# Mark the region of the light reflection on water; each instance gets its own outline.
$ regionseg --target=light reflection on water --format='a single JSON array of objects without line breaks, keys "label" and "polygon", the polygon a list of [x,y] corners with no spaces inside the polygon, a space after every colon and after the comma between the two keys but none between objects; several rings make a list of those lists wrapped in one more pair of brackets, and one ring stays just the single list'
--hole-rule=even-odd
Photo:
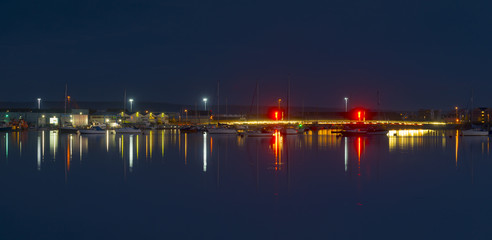
[{"label": "light reflection on water", "polygon": [[[74,157],[78,155],[78,161],[82,161],[91,150],[98,154],[102,148],[106,153],[111,154],[117,151],[121,158],[128,162],[129,170],[132,171],[134,167],[134,161],[139,160],[141,150],[145,152],[145,160],[150,162],[157,157],[152,152],[157,151],[162,153],[156,159],[166,159],[166,149],[178,152],[178,156],[186,166],[189,160],[189,150],[192,149],[193,161],[197,156],[193,150],[197,148],[197,143],[201,142],[202,171],[207,173],[208,158],[213,155],[217,144],[232,143],[239,149],[249,151],[251,142],[268,147],[272,156],[272,170],[281,171],[284,167],[285,144],[291,145],[296,151],[330,151],[330,149],[342,149],[344,170],[348,170],[350,156],[356,156],[358,162],[363,155],[367,143],[381,148],[386,144],[389,153],[398,152],[405,153],[431,149],[447,152],[452,145],[454,163],[457,167],[463,148],[475,148],[483,155],[490,155],[490,140],[486,137],[460,137],[457,131],[415,130],[404,130],[390,131],[387,136],[347,137],[341,137],[326,130],[311,132],[295,136],[284,136],[277,132],[270,138],[251,138],[235,136],[217,136],[199,133],[195,134],[181,134],[176,130],[161,130],[159,131],[149,131],[142,135],[123,135],[107,134],[94,136],[90,135],[60,134],[56,131],[22,132],[4,133],[2,155],[6,161],[13,149],[19,153],[18,157],[22,158],[22,145],[34,139],[36,143],[36,168],[42,172],[44,163],[58,160],[59,155],[64,156],[68,170],[70,170],[70,164]],[[45,158],[46,141],[49,142],[49,158]],[[13,146],[8,142],[15,142]]]},{"label": "light reflection on water", "polygon": [[[410,215],[415,211],[437,211],[424,202],[414,206],[413,198],[424,199],[431,202],[441,194],[450,198],[441,207],[448,211],[454,209],[457,199],[471,205],[478,199],[492,199],[488,192],[480,191],[467,192],[466,199],[456,196],[454,191],[470,191],[476,187],[492,186],[492,179],[487,175],[492,166],[490,155],[490,141],[488,137],[460,137],[457,131],[405,130],[389,132],[387,136],[341,137],[326,130],[290,136],[283,136],[277,132],[272,137],[260,138],[194,133],[181,134],[176,130],[159,130],[137,135],[123,135],[117,134],[93,135],[59,134],[54,131],[4,133],[0,145],[0,179],[4,185],[10,180],[37,179],[40,183],[39,187],[50,190],[53,197],[46,196],[47,200],[55,202],[48,209],[60,207],[55,197],[68,188],[54,188],[58,182],[89,195],[102,195],[97,189],[111,189],[116,196],[132,194],[126,198],[117,198],[121,203],[138,202],[144,206],[148,200],[154,204],[152,210],[167,216],[161,209],[160,202],[176,201],[191,204],[190,199],[208,201],[208,208],[219,209],[231,201],[243,206],[250,204],[262,210],[239,209],[239,214],[253,218],[258,217],[277,221],[281,226],[290,224],[286,219],[302,225],[301,221],[279,213],[285,211],[312,224],[311,218],[317,221],[327,216],[334,216],[333,221],[347,222],[355,215],[368,222],[375,216],[361,212],[360,208],[365,207],[376,213],[388,207],[399,214],[381,211],[385,217],[405,222],[400,215]],[[198,214],[196,209],[180,208],[178,203],[172,202],[180,211],[203,220],[211,214]],[[67,197],[75,203],[81,204],[78,193]],[[405,203],[409,208],[403,209],[393,205],[395,201]],[[138,219],[145,219],[144,213],[134,213]],[[41,184],[51,178],[56,179],[48,184]],[[478,217],[467,213],[461,214],[466,217]],[[271,210],[283,209],[271,215]],[[249,216],[249,211],[261,216]],[[164,195],[153,195],[162,190]],[[485,213],[492,213],[486,209],[480,209]],[[107,182],[113,185],[98,186]],[[343,209],[345,213],[339,213],[337,209]],[[344,231],[351,230],[338,225]],[[4,194],[14,194],[8,190]],[[227,211],[221,213],[230,216]],[[379,219],[389,225],[393,224]]]}]

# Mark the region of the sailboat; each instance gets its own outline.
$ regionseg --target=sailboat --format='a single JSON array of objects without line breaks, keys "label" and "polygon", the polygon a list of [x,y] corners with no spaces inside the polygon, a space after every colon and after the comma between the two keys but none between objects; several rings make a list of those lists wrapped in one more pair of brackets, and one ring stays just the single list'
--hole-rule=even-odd
[{"label": "sailboat", "polygon": [[88,129],[82,129],[78,130],[79,134],[106,134],[106,130],[101,128],[102,127],[96,126],[94,127],[92,127]]},{"label": "sailboat", "polygon": [[207,127],[207,132],[210,134],[237,134],[237,130],[235,128],[225,125],[221,125],[220,122],[220,97],[219,86],[220,82],[217,82],[217,126],[211,126]]},{"label": "sailboat", "polygon": [[471,103],[470,118],[469,120],[471,125],[471,129],[463,130],[461,132],[461,136],[488,136],[490,128],[487,124],[486,128],[485,126],[474,125],[473,122],[473,90],[472,92]]}]

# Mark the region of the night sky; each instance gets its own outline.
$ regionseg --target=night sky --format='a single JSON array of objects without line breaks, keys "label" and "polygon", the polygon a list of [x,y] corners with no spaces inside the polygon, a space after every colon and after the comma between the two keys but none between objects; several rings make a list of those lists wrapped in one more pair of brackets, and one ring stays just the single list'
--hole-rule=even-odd
[{"label": "night sky", "polygon": [[381,107],[391,109],[439,108],[447,111],[455,106],[466,107],[473,90],[475,106],[492,106],[491,82],[492,24],[491,4],[474,1],[345,1],[215,1],[36,1],[2,0],[0,4],[0,101],[34,101],[38,98],[63,101],[64,86],[67,82],[72,99],[80,101],[119,101],[123,99],[123,89],[128,88],[128,96],[138,101],[148,101],[193,104],[205,96],[212,98],[216,93],[217,80],[221,83],[221,102],[227,97],[229,104],[251,105],[257,80],[260,84],[261,103],[274,105],[277,97],[285,97],[289,75],[292,81],[292,100],[294,105],[318,106],[342,108],[344,104],[343,97],[348,96],[352,106],[374,107],[377,101],[376,92],[381,91]]}]

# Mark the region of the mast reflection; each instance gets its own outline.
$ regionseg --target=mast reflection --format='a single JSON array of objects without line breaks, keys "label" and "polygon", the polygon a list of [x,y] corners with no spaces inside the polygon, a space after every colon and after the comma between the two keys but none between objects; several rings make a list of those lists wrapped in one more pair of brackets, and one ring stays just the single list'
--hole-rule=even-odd
[{"label": "mast reflection", "polygon": [[184,155],[185,165],[187,165],[187,143],[188,145],[187,140],[187,133],[184,133],[184,142],[185,140],[184,147]]}]

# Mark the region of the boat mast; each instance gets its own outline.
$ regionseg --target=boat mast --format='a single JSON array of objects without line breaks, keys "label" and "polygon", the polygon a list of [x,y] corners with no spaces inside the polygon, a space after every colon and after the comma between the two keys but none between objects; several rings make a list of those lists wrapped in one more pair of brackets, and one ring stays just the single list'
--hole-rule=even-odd
[{"label": "boat mast", "polygon": [[290,121],[290,86],[291,82],[290,78],[290,74],[289,73],[288,80],[288,88],[287,103],[287,120]]},{"label": "boat mast", "polygon": [[67,87],[68,89],[67,84],[66,82],[65,90],[64,105],[64,112],[66,115],[67,111],[67,92],[68,91]]},{"label": "boat mast", "polygon": [[124,90],[124,103],[123,107],[124,107],[123,111],[125,114],[126,110],[126,87]]},{"label": "boat mast", "polygon": [[219,117],[220,113],[220,91],[219,84],[220,86],[220,81],[217,81],[217,125],[221,124],[220,123],[220,115]]},{"label": "boat mast", "polygon": [[259,87],[258,82],[257,80],[256,87],[256,100],[257,102],[256,111],[257,125],[259,122]]}]

